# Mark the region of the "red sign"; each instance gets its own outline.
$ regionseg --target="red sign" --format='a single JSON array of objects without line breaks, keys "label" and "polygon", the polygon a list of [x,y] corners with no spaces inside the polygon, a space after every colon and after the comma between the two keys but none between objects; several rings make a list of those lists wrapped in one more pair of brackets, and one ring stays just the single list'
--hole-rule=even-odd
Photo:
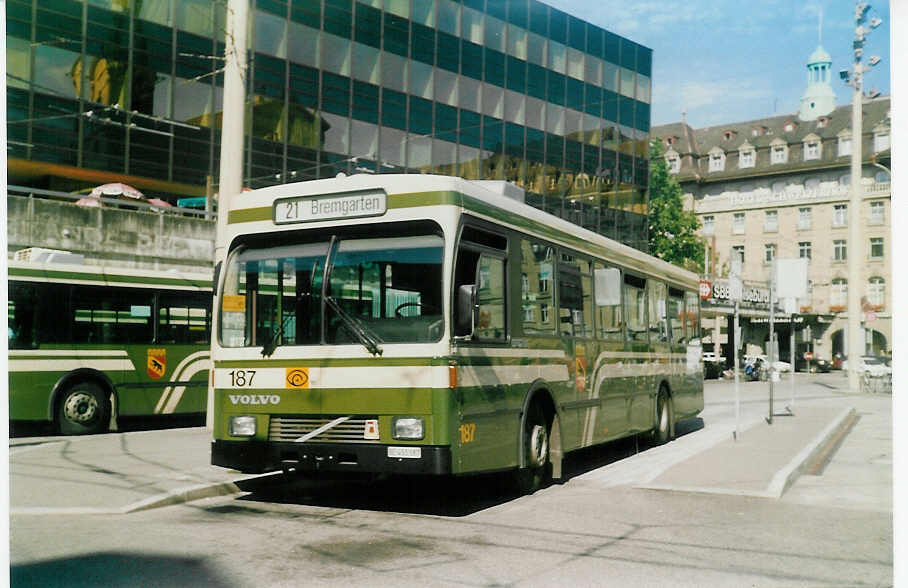
[{"label": "red sign", "polygon": [[804,359],[808,361],[811,361],[813,358],[813,354],[810,352],[805,352],[804,355]]},{"label": "red sign", "polygon": [[709,281],[705,280],[700,280],[699,285],[699,294],[701,299],[710,299],[712,292],[712,285]]}]

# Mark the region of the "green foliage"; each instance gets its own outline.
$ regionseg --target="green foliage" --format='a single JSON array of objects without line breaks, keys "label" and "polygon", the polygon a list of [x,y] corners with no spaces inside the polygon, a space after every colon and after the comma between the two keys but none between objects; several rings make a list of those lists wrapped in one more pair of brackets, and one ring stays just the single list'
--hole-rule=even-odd
[{"label": "green foliage", "polygon": [[650,142],[650,174],[648,214],[649,253],[671,263],[702,274],[705,245],[703,240],[697,233],[699,221],[693,211],[684,209],[681,187],[676,177],[669,173],[663,154],[661,142],[655,139]]}]

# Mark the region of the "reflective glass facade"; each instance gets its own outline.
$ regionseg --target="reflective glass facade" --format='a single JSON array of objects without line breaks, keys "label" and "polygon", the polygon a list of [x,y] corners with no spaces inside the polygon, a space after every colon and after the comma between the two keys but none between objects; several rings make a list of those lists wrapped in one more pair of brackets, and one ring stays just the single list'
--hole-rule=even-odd
[{"label": "reflective glass facade", "polygon": [[[526,189],[528,203],[638,248],[645,249],[652,50],[534,0],[253,0],[250,12],[252,25],[247,123],[246,184],[255,187],[346,173],[436,173],[510,181]],[[220,73],[226,5],[205,0],[7,0],[8,132],[11,183],[17,182],[17,162],[44,162],[57,171],[75,167],[163,180],[198,187],[211,175],[216,179],[223,78]],[[43,181],[31,165],[31,182]]]}]

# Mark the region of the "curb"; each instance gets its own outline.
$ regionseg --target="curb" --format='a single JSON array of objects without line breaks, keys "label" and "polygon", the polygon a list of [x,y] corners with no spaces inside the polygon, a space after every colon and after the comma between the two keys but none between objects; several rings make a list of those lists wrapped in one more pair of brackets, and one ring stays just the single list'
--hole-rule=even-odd
[{"label": "curb", "polygon": [[271,472],[254,476],[231,481],[178,488],[120,507],[11,507],[8,515],[122,515],[191,502],[202,499],[244,493],[250,491],[242,489],[240,485],[265,479],[283,473],[281,472]]}]

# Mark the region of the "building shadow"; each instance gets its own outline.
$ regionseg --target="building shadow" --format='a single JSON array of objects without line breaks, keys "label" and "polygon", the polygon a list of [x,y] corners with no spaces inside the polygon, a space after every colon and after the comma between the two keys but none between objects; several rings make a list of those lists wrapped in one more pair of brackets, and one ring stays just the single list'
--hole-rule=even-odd
[{"label": "building shadow", "polygon": [[118,587],[149,586],[207,586],[215,588],[227,588],[236,585],[225,578],[208,564],[204,559],[148,555],[124,552],[107,552],[51,560],[35,563],[10,565],[10,587],[63,587],[72,588],[101,586]]}]

